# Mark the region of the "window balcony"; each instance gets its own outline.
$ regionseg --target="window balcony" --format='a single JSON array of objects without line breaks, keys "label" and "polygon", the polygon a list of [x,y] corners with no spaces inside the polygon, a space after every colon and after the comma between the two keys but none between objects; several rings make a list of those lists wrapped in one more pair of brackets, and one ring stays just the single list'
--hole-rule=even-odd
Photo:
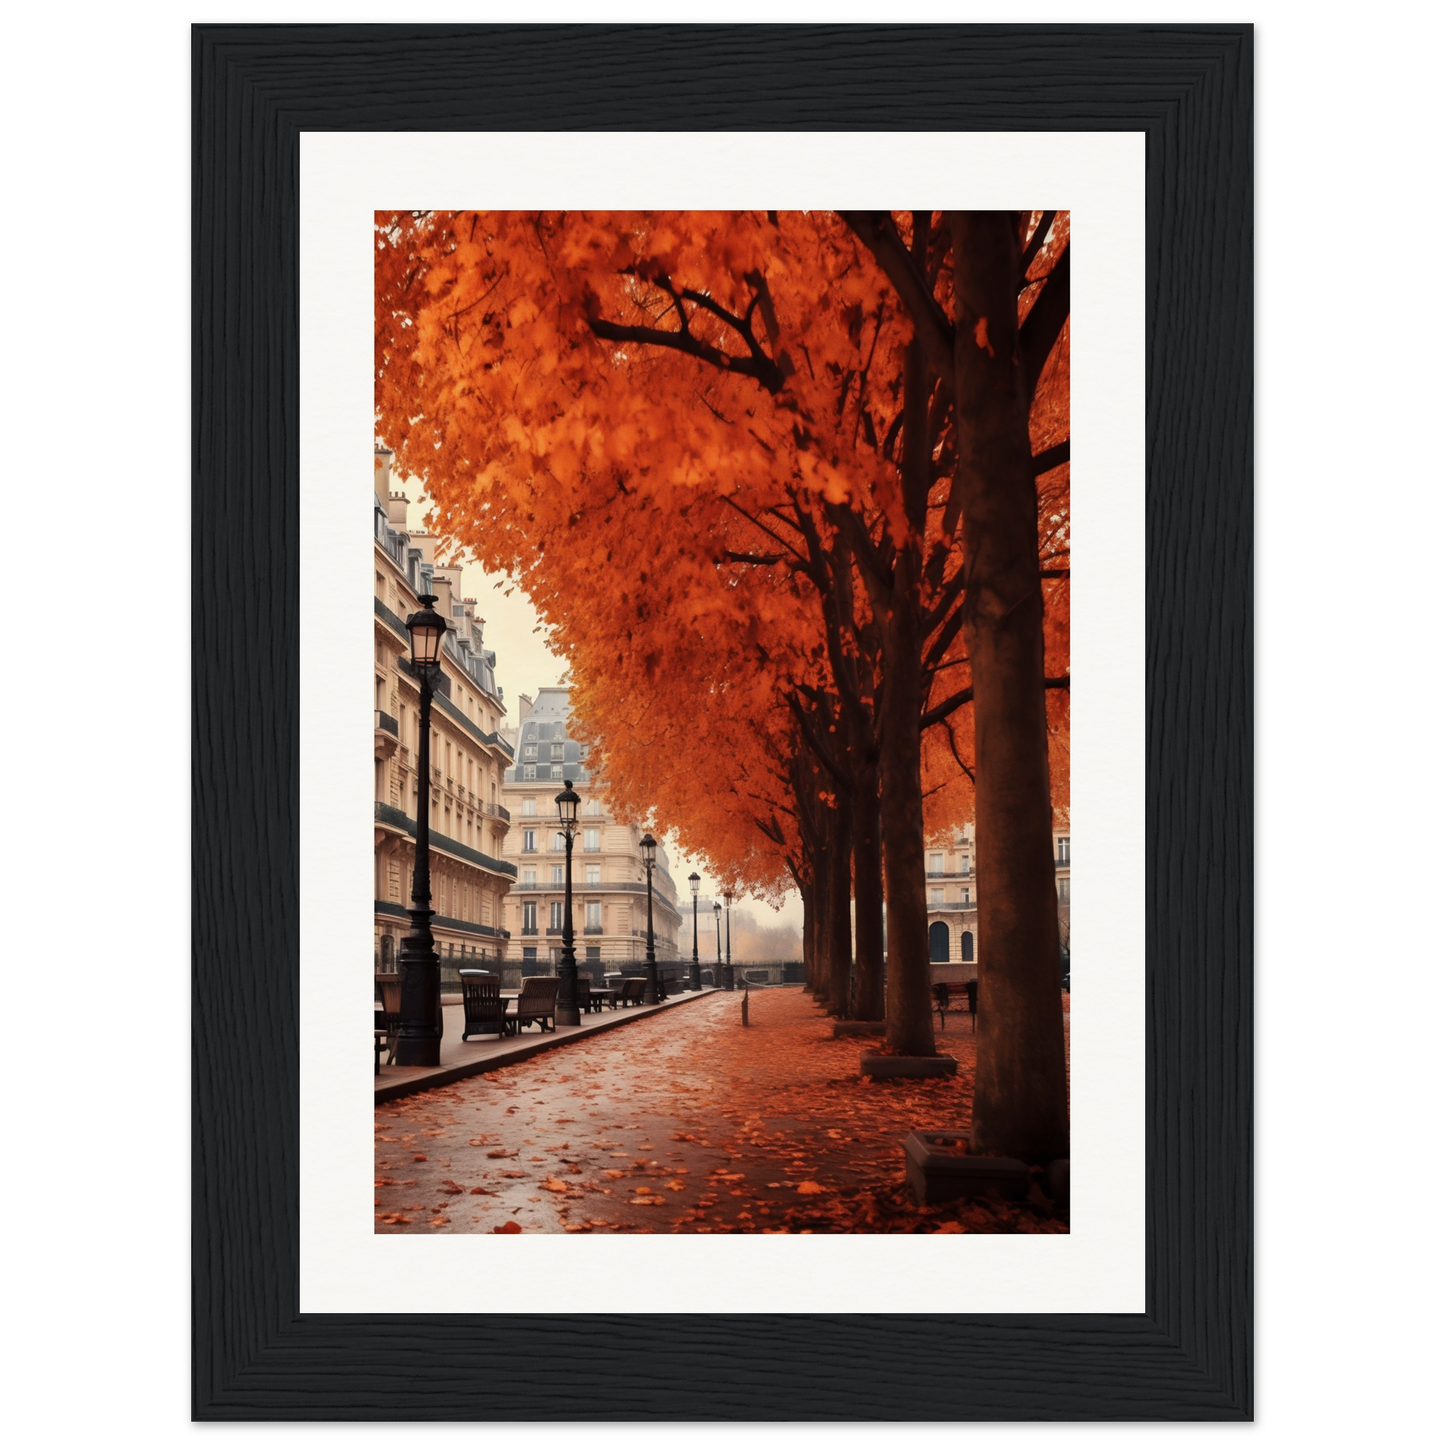
[{"label": "window balcony", "polygon": [[546,936],[551,937],[559,937],[563,935],[564,931],[563,927],[558,926],[556,927],[548,927],[546,930]]},{"label": "window balcony", "polygon": [[583,930],[584,936],[598,936],[602,935],[604,930],[601,925],[586,925]]},{"label": "window balcony", "polygon": [[510,821],[511,815],[507,808],[498,804],[482,802],[479,806],[486,815],[497,818],[503,821]]},{"label": "window balcony", "polygon": [[375,709],[375,731],[388,733],[394,738],[399,738],[399,725],[397,719],[379,709]]},{"label": "window balcony", "polygon": [[523,936],[537,936],[538,930],[535,926],[531,927],[523,926],[520,931]]}]

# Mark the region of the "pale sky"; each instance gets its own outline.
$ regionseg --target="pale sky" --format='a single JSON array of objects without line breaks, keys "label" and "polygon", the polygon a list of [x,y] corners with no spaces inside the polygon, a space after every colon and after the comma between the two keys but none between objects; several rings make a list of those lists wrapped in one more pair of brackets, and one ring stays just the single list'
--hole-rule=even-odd
[{"label": "pale sky", "polygon": [[[507,726],[518,726],[517,699],[520,692],[535,698],[541,687],[563,684],[567,670],[566,661],[549,648],[546,630],[526,594],[508,577],[486,571],[462,553],[462,596],[476,598],[478,616],[484,621],[483,644],[497,655],[496,676],[505,696]],[[662,838],[669,856],[671,872],[682,906],[688,894],[687,876],[695,870],[700,876],[700,895],[720,896],[719,886],[702,860],[678,852],[675,837]],[[734,915],[751,913],[761,927],[785,924],[802,931],[802,907],[800,895],[790,889],[780,911],[753,900],[734,905]],[[402,487],[408,498],[408,529],[422,531],[427,507],[423,485],[415,480],[401,481],[394,476],[392,485]]]}]

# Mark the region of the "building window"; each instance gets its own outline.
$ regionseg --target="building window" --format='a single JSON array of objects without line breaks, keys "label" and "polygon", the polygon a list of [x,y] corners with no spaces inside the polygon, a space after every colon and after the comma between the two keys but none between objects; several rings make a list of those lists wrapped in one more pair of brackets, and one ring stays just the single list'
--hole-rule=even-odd
[{"label": "building window", "polygon": [[550,769],[551,780],[561,780],[563,776],[563,769],[561,765],[552,765]]},{"label": "building window", "polygon": [[974,937],[971,931],[964,931],[961,936],[961,959],[965,962],[970,962],[974,960]]},{"label": "building window", "polygon": [[523,948],[522,952],[524,965],[535,965],[537,957],[537,948],[534,946],[528,946]]},{"label": "building window", "polygon": [[1058,860],[1060,864],[1067,864],[1070,860],[1070,841],[1069,837],[1065,836],[1057,838]]},{"label": "building window", "polygon": [[600,799],[592,798],[587,800],[585,807],[585,814],[588,816],[600,816],[601,810],[600,803]]},{"label": "building window", "polygon": [[524,759],[536,759],[538,754],[538,750],[535,744],[524,745],[523,752]]},{"label": "building window", "polygon": [[525,886],[535,886],[536,882],[536,867],[527,867],[522,870],[522,881]]},{"label": "building window", "polygon": [[949,929],[945,922],[937,921],[929,925],[928,935],[929,941],[929,958],[931,963],[947,963],[949,955]]},{"label": "building window", "polygon": [[523,829],[523,843],[522,848],[523,852],[536,852],[536,834],[534,829]]},{"label": "building window", "polygon": [[522,904],[522,924],[523,932],[535,934],[537,930],[537,905],[535,901],[527,901]]},{"label": "building window", "polygon": [[929,889],[929,902],[930,906],[941,905],[944,900],[944,890],[940,887],[933,887]]},{"label": "building window", "polygon": [[549,927],[554,930],[560,930],[563,926],[563,906],[561,902],[554,901],[550,904],[549,919]]},{"label": "building window", "polygon": [[602,925],[601,904],[599,900],[598,902],[586,902],[584,927],[600,929]]},{"label": "building window", "polygon": [[521,812],[524,817],[532,817],[536,816],[537,806],[537,799],[534,797],[527,797],[522,800],[522,807]]},{"label": "building window", "polygon": [[535,764],[526,764],[523,768],[523,781],[532,781],[536,780],[537,772]]},{"label": "building window", "polygon": [[1070,902],[1070,879],[1066,877],[1058,880],[1058,899],[1061,905],[1068,905]]},{"label": "building window", "polygon": [[554,833],[551,846],[553,851],[565,851],[566,847],[566,840],[565,835],[559,831]]},{"label": "building window", "polygon": [[564,757],[564,744],[558,743],[552,743],[550,750],[550,758],[554,761],[561,761]]},{"label": "building window", "polygon": [[587,864],[585,867],[585,880],[588,885],[600,885],[601,881],[601,868],[600,864]]},{"label": "building window", "polygon": [[593,827],[584,828],[584,852],[600,852],[600,829]]},{"label": "building window", "polygon": [[971,906],[971,890],[966,887],[963,891],[963,901],[965,906]]},{"label": "building window", "polygon": [[969,857],[965,854],[960,857],[960,870],[963,876],[969,876],[970,868]]},{"label": "building window", "polygon": [[551,880],[553,885],[560,886],[564,884],[564,870],[562,865],[553,865],[551,869]]}]

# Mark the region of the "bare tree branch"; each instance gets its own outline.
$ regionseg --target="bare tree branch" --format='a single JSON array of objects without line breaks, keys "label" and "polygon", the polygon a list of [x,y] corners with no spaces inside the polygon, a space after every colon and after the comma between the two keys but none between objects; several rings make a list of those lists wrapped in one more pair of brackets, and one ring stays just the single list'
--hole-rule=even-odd
[{"label": "bare tree branch", "polygon": [[903,243],[889,212],[844,211],[839,214],[874,256],[908,310],[932,366],[951,391],[953,386],[953,327],[933,295],[932,287]]}]

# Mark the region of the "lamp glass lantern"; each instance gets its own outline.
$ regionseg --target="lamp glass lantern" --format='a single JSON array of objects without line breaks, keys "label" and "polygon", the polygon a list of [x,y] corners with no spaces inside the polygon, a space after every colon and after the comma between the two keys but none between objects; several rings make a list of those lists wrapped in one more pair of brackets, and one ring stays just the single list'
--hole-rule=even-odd
[{"label": "lamp glass lantern", "polygon": [[434,609],[433,605],[437,600],[436,595],[426,594],[420,597],[421,609],[408,618],[406,624],[411,640],[413,668],[422,671],[436,667],[440,654],[442,638],[446,630],[446,622]]},{"label": "lamp glass lantern", "polygon": [[581,799],[573,788],[570,780],[564,780],[564,790],[556,796],[555,801],[562,830],[567,837],[572,837],[577,825],[578,811]]},{"label": "lamp glass lantern", "polygon": [[697,895],[699,891],[700,881],[700,877],[695,871],[689,875],[688,880],[692,894]]},{"label": "lamp glass lantern", "polygon": [[650,869],[654,863],[657,845],[656,841],[649,832],[643,835],[639,845],[645,865]]}]

